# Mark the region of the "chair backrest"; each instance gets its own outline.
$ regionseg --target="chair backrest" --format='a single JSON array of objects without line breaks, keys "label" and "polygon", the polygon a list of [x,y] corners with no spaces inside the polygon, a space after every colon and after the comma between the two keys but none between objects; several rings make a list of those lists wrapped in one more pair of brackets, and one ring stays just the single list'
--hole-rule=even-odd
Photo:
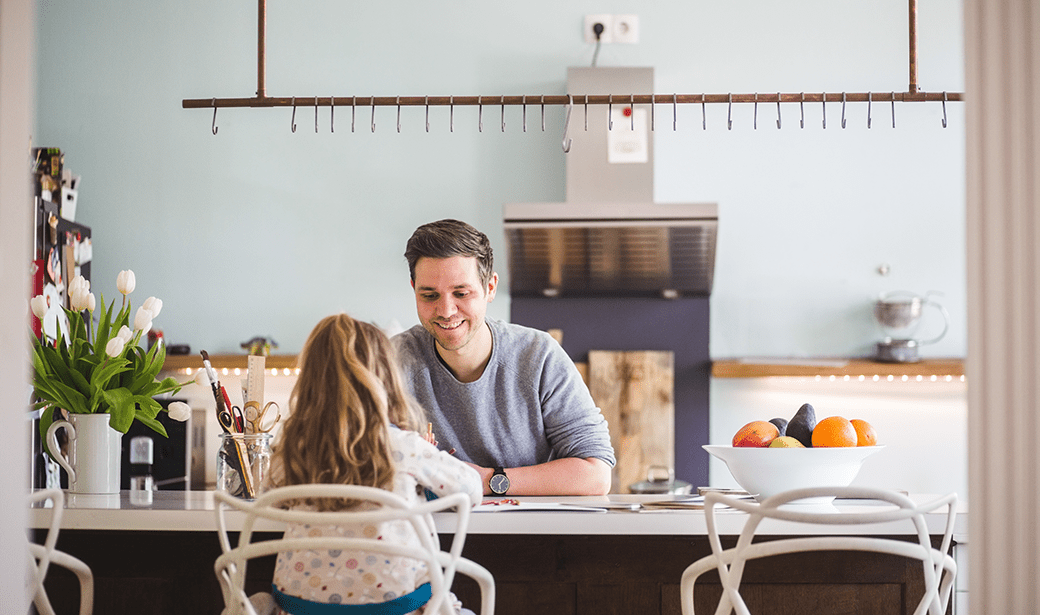
[{"label": "chair backrest", "polygon": [[[956,494],[950,494],[921,505],[898,492],[866,487],[824,487],[792,490],[775,495],[759,503],[710,492],[705,495],[705,517],[712,554],[692,563],[683,574],[681,585],[683,615],[693,615],[693,589],[697,577],[711,569],[718,570],[723,591],[716,613],[730,613],[733,609],[740,615],[751,615],[738,591],[746,561],[788,553],[812,551],[872,551],[921,560],[924,577],[925,592],[913,613],[936,615],[945,613],[956,572],[956,563],[949,553],[956,516]],[[813,525],[840,526],[887,524],[904,521],[912,525],[917,542],[860,535],[813,535],[754,542],[755,532],[765,519]],[[724,550],[716,525],[717,506],[726,506],[749,514],[734,547]],[[830,496],[883,502],[893,505],[860,512],[840,512],[832,506],[823,511],[819,506],[796,504],[797,500]],[[944,532],[940,548],[933,547],[924,515],[946,507]]]},{"label": "chair backrest", "polygon": [[33,602],[40,615],[54,615],[54,611],[44,588],[44,582],[51,563],[67,568],[75,574],[80,583],[80,615],[90,615],[93,609],[93,574],[83,561],[55,549],[59,533],[64,507],[64,493],[58,489],[36,491],[29,495],[28,502],[30,506],[37,505],[50,501],[51,518],[43,545],[28,542],[28,555],[29,573],[26,580],[26,595],[33,595]]},{"label": "chair backrest", "polygon": [[[314,549],[360,551],[412,558],[424,563],[428,569],[432,595],[426,606],[426,613],[450,612],[447,596],[457,568],[471,576],[476,566],[484,600],[481,612],[487,615],[487,581],[491,581],[491,600],[493,605],[493,581],[486,570],[461,557],[471,505],[467,494],[457,493],[414,506],[394,493],[378,488],[347,485],[316,484],[282,487],[267,491],[251,502],[232,497],[222,492],[216,492],[218,535],[223,553],[215,562],[215,572],[220,582],[228,612],[255,615],[244,589],[246,566],[249,559],[283,552]],[[345,526],[401,520],[410,523],[419,539],[419,546],[392,544],[374,538],[329,536],[309,538],[283,538],[253,542],[256,522],[261,519],[289,523],[336,526]],[[323,512],[287,507],[309,498],[332,498],[373,503],[375,507],[359,507],[344,511]],[[432,517],[433,512],[449,512],[456,514],[456,528],[450,551],[442,552]],[[231,547],[225,513],[228,508],[244,512],[237,546]]]}]

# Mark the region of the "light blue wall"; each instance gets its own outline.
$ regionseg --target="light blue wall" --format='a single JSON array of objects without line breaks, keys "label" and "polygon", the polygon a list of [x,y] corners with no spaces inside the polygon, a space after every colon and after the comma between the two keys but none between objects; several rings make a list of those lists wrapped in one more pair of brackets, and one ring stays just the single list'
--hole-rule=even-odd
[{"label": "light blue wall", "polygon": [[[313,106],[296,110],[297,133],[292,134],[288,109],[221,109],[218,136],[210,134],[211,111],[181,109],[183,98],[249,97],[256,91],[256,3],[248,0],[153,2],[38,0],[38,105],[34,145],[62,147],[66,165],[82,178],[78,220],[94,228],[94,288],[112,297],[119,269],[135,269],[140,298],[159,295],[166,305],[157,323],[170,342],[227,353],[254,335],[273,335],[284,352],[296,352],[317,319],[339,309],[382,325],[416,323],[402,250],[415,225],[451,215],[487,231],[505,272],[501,206],[508,202],[564,200],[563,108],[547,108],[545,133],[535,105],[528,109],[528,132],[521,132],[519,107],[507,108],[507,132],[498,131],[499,109],[484,109],[484,132],[477,131],[477,108],[456,108],[454,133],[449,133],[447,108],[433,108],[428,134],[422,108],[404,108],[398,134],[394,108],[378,108],[376,134],[370,132],[370,109],[358,109],[356,132],[350,133],[350,109],[338,107],[333,135],[325,108],[315,135]],[[943,129],[939,104],[899,104],[894,131],[886,104],[872,106],[873,128],[866,130],[866,104],[848,104],[845,130],[840,129],[841,103],[830,103],[823,131],[820,104],[806,106],[804,129],[798,129],[799,105],[783,105],[783,130],[775,129],[776,105],[759,105],[755,131],[752,105],[734,105],[732,131],[726,130],[726,105],[707,106],[707,131],[702,131],[700,106],[680,106],[675,133],[667,106],[658,106],[655,195],[658,202],[710,201],[719,203],[720,225],[711,328],[712,356],[855,356],[867,354],[878,335],[869,313],[872,297],[882,290],[942,291],[954,323],[946,339],[926,351],[931,356],[964,356],[966,349],[964,210],[964,104],[947,104],[949,128]],[[581,39],[585,13],[639,13],[641,44],[604,46],[598,65],[654,66],[657,93],[904,91],[907,86],[907,9],[905,0],[694,1],[690,0],[458,2],[301,0],[268,2],[268,96],[564,94],[567,67],[589,65],[594,50]],[[919,83],[929,92],[964,88],[961,4],[958,0],[921,0],[919,12]],[[508,319],[508,295],[501,292],[489,313]],[[875,271],[884,262],[892,268],[887,278]]]}]

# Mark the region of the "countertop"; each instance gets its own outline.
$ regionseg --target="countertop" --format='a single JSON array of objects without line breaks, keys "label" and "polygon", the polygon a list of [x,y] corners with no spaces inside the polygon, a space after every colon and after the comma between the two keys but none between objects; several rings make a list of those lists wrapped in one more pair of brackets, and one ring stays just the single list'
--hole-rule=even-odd
[{"label": "countertop", "polygon": [[[137,492],[124,491],[115,496],[67,494],[62,522],[62,530],[186,531],[195,532],[216,531],[215,499],[212,491],[175,491]],[[705,516],[702,510],[656,510],[593,512],[565,510],[520,510],[504,504],[495,512],[473,512],[470,516],[468,534],[618,535],[707,535]],[[908,535],[913,531],[908,522],[867,526],[839,526],[815,527],[796,524],[765,521],[757,533],[774,535],[815,533],[881,535]],[[567,503],[592,506],[609,502],[640,503],[670,497],[657,495],[613,495],[596,497],[516,497],[522,506]],[[833,505],[815,505],[816,509],[837,512],[876,510],[882,503],[863,500],[836,500]],[[723,511],[716,516],[720,531],[723,535],[738,534],[747,517],[738,511]],[[968,524],[967,502],[959,502],[954,535],[961,542],[966,541]],[[30,512],[30,528],[44,528],[49,524],[50,510],[34,507]],[[929,533],[942,534],[945,522],[945,514],[926,515]],[[438,531],[449,533],[454,531],[454,515],[434,515]],[[241,526],[242,514],[230,510],[226,515],[229,529],[236,530]],[[910,494],[916,503],[925,503],[937,499],[936,495]],[[258,531],[281,531],[281,527],[274,523],[257,523]]]}]

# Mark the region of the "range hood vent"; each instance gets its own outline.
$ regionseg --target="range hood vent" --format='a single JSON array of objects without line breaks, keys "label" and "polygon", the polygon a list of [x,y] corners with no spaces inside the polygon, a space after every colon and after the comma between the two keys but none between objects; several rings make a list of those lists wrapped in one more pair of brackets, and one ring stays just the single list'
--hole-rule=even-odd
[{"label": "range hood vent", "polygon": [[510,294],[516,296],[657,296],[669,298],[710,295],[713,280],[717,226],[717,206],[712,204],[594,203],[526,203],[505,205],[504,210],[504,227],[508,245]]}]

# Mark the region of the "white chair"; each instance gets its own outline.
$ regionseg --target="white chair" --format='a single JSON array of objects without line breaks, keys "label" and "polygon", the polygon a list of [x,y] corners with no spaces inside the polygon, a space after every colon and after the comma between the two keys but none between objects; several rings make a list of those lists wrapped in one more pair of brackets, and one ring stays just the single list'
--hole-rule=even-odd
[{"label": "white chair", "polygon": [[[921,560],[926,590],[913,614],[943,615],[946,611],[957,567],[949,552],[956,513],[956,494],[951,494],[919,506],[902,494],[886,490],[860,487],[839,488],[812,488],[793,490],[775,495],[760,503],[732,498],[718,493],[706,493],[704,508],[712,553],[691,564],[681,577],[681,606],[683,615],[694,615],[694,586],[698,577],[711,570],[718,570],[723,592],[715,614],[729,613],[734,609],[738,615],[751,615],[739,592],[745,561],[789,553],[811,551],[871,551]],[[756,530],[764,519],[818,525],[844,525],[885,524],[903,521],[913,522],[917,542],[857,535],[819,535],[784,538],[762,542],[753,542]],[[816,506],[798,504],[782,506],[800,499],[833,495],[837,497],[876,500],[896,506],[879,505],[875,511],[840,513],[833,509],[822,511]],[[749,514],[734,547],[724,550],[717,530],[715,508],[720,504]],[[947,507],[943,538],[939,549],[933,548],[923,515]]]},{"label": "white chair", "polygon": [[63,492],[57,489],[35,491],[28,498],[29,506],[38,505],[50,500],[52,513],[45,540],[43,545],[28,541],[29,573],[27,578],[26,595],[32,595],[34,604],[40,615],[56,615],[44,588],[44,583],[50,564],[55,564],[71,570],[77,576],[80,586],[80,615],[90,615],[93,609],[94,589],[92,572],[86,564],[77,558],[55,549],[59,533],[64,506]]},{"label": "white chair", "polygon": [[[262,493],[253,503],[238,499],[219,491],[215,493],[218,504],[216,508],[219,537],[223,553],[216,560],[214,568],[223,593],[227,615],[258,615],[244,588],[247,560],[281,552],[318,549],[377,552],[412,558],[426,564],[433,594],[426,604],[426,615],[453,612],[447,598],[456,571],[475,579],[481,590],[481,615],[493,615],[495,596],[494,578],[485,568],[461,556],[466,534],[471,504],[467,495],[460,493],[412,506],[399,496],[383,489],[346,485],[291,485]],[[374,539],[354,537],[281,538],[253,542],[258,518],[277,522],[319,525],[352,525],[400,520],[410,522],[422,547],[397,545]],[[282,508],[283,504],[308,498],[339,498],[377,503],[377,509],[322,512]],[[456,527],[450,551],[442,552],[432,517],[434,512],[449,512],[453,509],[456,516]],[[238,544],[231,548],[225,516],[226,507],[244,512]],[[270,595],[253,595],[260,603],[273,604]]]}]

